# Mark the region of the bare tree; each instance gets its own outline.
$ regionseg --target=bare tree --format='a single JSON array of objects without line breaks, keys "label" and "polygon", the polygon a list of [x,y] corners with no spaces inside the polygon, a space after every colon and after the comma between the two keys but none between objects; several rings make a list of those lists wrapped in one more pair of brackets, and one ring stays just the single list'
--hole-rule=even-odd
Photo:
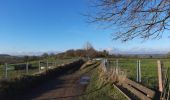
[{"label": "bare tree", "polygon": [[50,57],[49,56],[49,54],[47,53],[43,53],[41,56],[41,57],[46,58]]},{"label": "bare tree", "polygon": [[84,46],[84,49],[87,51],[92,48],[93,48],[92,44],[90,42],[86,42]]},{"label": "bare tree", "polygon": [[103,24],[107,26],[108,27],[115,27],[113,35],[113,39],[117,40],[118,39],[125,41],[133,39],[136,37],[139,37],[144,39],[155,38],[161,38],[164,31],[170,29],[169,23],[170,19],[170,0],[91,0],[92,4],[93,4],[93,8],[89,14],[88,13],[89,21],[91,22],[95,22]]},{"label": "bare tree", "polygon": [[86,42],[84,46],[84,48],[86,52],[86,57],[89,59],[95,56],[96,51],[93,47],[90,42]]}]

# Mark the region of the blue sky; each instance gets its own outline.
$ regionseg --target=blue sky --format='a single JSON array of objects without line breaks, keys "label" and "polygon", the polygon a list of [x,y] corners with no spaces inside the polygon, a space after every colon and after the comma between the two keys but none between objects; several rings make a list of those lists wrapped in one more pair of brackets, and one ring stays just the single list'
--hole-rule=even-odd
[{"label": "blue sky", "polygon": [[134,52],[138,53],[143,52],[156,52],[160,53],[170,51],[169,39],[167,35],[168,35],[168,30],[162,39],[156,40],[151,40],[143,42],[139,39],[132,40],[126,43],[122,43],[119,41],[112,41],[111,37],[111,33],[114,31],[109,29],[105,30],[99,28],[94,23],[93,25],[86,23],[86,18],[80,14],[88,11],[88,0],[0,0],[0,53],[9,53],[38,52],[45,52],[54,51],[54,52],[67,50],[73,48],[71,49],[83,48],[83,46],[87,41],[91,42],[94,47],[98,50],[106,49],[111,50],[117,52],[127,53],[128,52],[132,53]]}]

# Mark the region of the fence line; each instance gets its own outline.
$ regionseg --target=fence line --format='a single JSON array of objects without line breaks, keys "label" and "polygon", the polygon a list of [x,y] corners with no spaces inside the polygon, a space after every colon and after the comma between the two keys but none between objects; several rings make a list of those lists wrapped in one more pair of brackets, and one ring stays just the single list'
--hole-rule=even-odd
[{"label": "fence line", "polygon": [[170,85],[169,74],[168,76],[169,72],[169,68],[165,69],[164,67],[164,72],[165,70],[164,74],[165,73],[163,76],[163,82],[162,86],[161,99],[164,100],[169,100],[170,99],[169,95],[170,97]]},{"label": "fence line", "polygon": [[45,60],[40,61],[28,62],[24,63],[12,64],[5,63],[3,68],[3,65],[0,66],[0,79],[9,79],[17,77],[20,77],[24,75],[31,75],[35,73],[40,73],[44,71],[48,71],[46,70],[54,68],[62,64],[69,63],[67,62],[72,62],[78,59],[65,59],[67,60],[62,60],[48,61],[50,60],[44,61]]},{"label": "fence line", "polygon": [[[119,67],[117,68],[116,60],[117,61],[116,59],[114,60],[107,61],[111,64],[109,64],[109,68],[118,69],[120,71],[122,71],[126,73],[127,77],[146,86],[153,89],[158,89],[158,82],[157,65],[156,61],[158,60],[149,60],[143,59],[145,60],[141,59],[143,60],[129,59],[125,60],[123,59],[119,59]],[[169,64],[170,67],[170,63],[165,62],[168,64]]]},{"label": "fence line", "polygon": [[[155,96],[155,91],[152,90],[140,84],[139,84],[141,80],[141,61],[139,60],[137,60],[137,65],[136,70],[137,68],[136,72],[137,76],[138,79],[137,79],[139,83],[137,83],[125,77],[127,76],[125,74],[121,74],[125,72],[124,71],[120,71],[123,69],[119,67],[121,67],[121,64],[119,63],[118,64],[118,60],[114,61],[116,62],[115,68],[110,64],[101,64],[104,65],[104,66],[102,68],[104,71],[105,72],[110,73],[114,73],[111,75],[108,74],[108,78],[112,80],[114,81],[112,82],[117,82],[114,84],[117,84],[121,86],[125,89],[126,89],[131,92],[131,93],[135,95],[140,99],[145,100],[143,99],[149,100],[153,99]],[[110,69],[111,70],[105,71],[105,69],[109,69],[108,68],[104,68],[104,67],[108,67],[109,66],[105,66],[106,65],[110,65],[109,67]],[[109,63],[109,60],[108,62],[104,61],[105,63]],[[113,72],[108,72],[111,71],[112,71],[112,67],[113,69]],[[127,93],[128,94],[126,90],[125,93]],[[119,61],[119,62],[121,61],[119,59]],[[118,78],[113,78],[116,77]]]},{"label": "fence line", "polygon": [[[102,70],[104,73],[108,73],[109,71],[109,69],[107,69],[108,65],[108,63],[107,59],[103,59],[100,66]],[[112,85],[122,94],[129,100],[131,100],[125,93],[114,84]],[[117,65],[117,67],[118,67],[118,66]]]}]

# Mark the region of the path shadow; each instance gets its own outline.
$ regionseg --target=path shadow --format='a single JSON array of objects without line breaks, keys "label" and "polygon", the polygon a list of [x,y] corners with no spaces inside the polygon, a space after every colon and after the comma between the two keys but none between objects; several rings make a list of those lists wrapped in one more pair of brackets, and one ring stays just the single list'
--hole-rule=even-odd
[{"label": "path shadow", "polygon": [[[70,86],[69,85],[71,85],[71,84],[66,82],[68,81],[59,77],[70,75],[74,73],[79,70],[81,66],[79,67],[73,67],[70,69],[68,69],[63,72],[60,72],[58,75],[57,74],[55,78],[51,79],[50,80],[43,83],[33,89],[30,89],[28,92],[21,96],[22,95],[17,96],[7,99],[8,100],[31,100],[37,97],[39,97],[43,94],[53,90],[64,88],[68,88],[72,86]],[[69,86],[64,86],[61,86],[64,84]],[[73,81],[76,79],[70,79],[68,80],[73,80]]]}]

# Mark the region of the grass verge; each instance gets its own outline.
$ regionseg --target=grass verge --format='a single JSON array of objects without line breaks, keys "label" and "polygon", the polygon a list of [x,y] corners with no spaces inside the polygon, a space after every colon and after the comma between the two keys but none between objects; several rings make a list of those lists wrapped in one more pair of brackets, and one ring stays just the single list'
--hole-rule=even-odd
[{"label": "grass verge", "polygon": [[115,88],[114,89],[114,85],[113,87],[112,84],[108,82],[107,83],[101,80],[100,79],[100,71],[98,67],[96,68],[95,68],[91,74],[91,79],[89,84],[86,89],[86,91],[85,91],[87,95],[84,95],[79,98],[79,100],[126,100],[126,97],[122,94]]}]

